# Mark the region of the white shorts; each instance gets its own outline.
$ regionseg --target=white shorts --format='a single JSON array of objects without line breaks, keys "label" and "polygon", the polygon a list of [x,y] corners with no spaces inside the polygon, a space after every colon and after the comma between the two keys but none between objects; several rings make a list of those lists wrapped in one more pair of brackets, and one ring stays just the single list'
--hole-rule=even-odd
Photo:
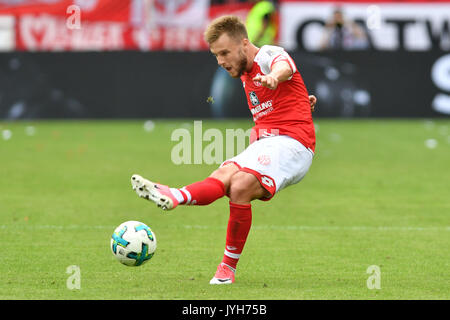
[{"label": "white shorts", "polygon": [[288,136],[282,135],[281,136],[267,137],[263,138],[252,143],[241,153],[234,157],[223,162],[220,167],[232,163],[236,164],[241,171],[248,172],[255,175],[262,185],[272,196],[260,200],[269,200],[279,191],[286,187],[297,183],[305,176],[311,165],[314,153],[309,149],[304,146],[298,141]]}]

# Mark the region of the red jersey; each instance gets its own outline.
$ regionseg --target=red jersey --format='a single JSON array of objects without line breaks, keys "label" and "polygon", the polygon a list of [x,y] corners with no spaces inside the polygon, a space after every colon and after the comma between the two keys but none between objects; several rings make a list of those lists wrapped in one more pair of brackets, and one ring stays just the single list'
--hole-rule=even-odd
[{"label": "red jersey", "polygon": [[[281,47],[265,45],[258,52],[255,57],[251,71],[243,74],[241,78],[247,98],[249,107],[255,123],[254,129],[252,134],[257,134],[250,139],[251,141],[265,136],[280,135],[287,135],[299,141],[306,147],[315,150],[315,133],[308,93],[301,76],[294,62],[287,52]],[[287,61],[292,68],[293,74],[290,79],[278,84],[276,90],[271,90],[252,80],[256,75],[266,75],[270,73],[272,65],[279,61]]]}]

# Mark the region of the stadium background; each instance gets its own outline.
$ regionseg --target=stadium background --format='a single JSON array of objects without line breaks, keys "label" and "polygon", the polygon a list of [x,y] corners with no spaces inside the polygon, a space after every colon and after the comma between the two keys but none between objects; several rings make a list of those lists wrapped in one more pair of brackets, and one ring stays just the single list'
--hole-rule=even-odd
[{"label": "stadium background", "polygon": [[[202,38],[203,29],[212,18],[231,12],[245,18],[254,3],[250,1],[210,1],[202,0],[168,1],[130,0],[51,1],[0,1],[0,64],[2,72],[0,82],[0,119],[60,118],[172,118],[245,117],[250,116],[238,81],[228,81],[226,90],[233,93],[231,98],[214,97],[217,104],[207,103],[207,98],[212,95],[212,82],[217,66]],[[278,30],[276,43],[284,47],[292,54],[308,84],[308,90],[319,98],[320,104],[315,117],[447,117],[450,113],[450,54],[449,2],[443,1],[376,1],[366,3],[355,0],[334,2],[318,1],[279,1],[277,9]],[[363,49],[341,50],[319,50],[318,46],[323,28],[336,6],[341,6],[346,17],[358,23],[367,32],[369,45]],[[68,8],[75,4],[80,9],[79,29],[74,23],[74,11]]]},{"label": "stadium background", "polygon": [[[309,90],[319,101],[314,117],[318,139],[315,160],[306,178],[298,185],[286,189],[269,203],[253,202],[254,220],[233,288],[211,288],[208,283],[222,255],[229,209],[225,198],[206,207],[184,206],[174,214],[161,215],[152,204],[137,198],[129,184],[131,174],[138,173],[177,188],[204,178],[221,162],[177,165],[170,156],[174,148],[173,132],[195,133],[194,120],[202,120],[202,130],[250,129],[252,122],[240,80],[224,77],[202,39],[203,29],[213,17],[230,13],[246,18],[254,3],[245,1],[161,0],[0,0],[0,238],[3,244],[0,253],[0,299],[414,299],[449,299],[449,237],[450,87],[450,3],[446,1],[278,1],[276,42],[292,54]],[[116,262],[108,247],[112,231],[126,220],[144,221],[155,231],[159,245],[154,259],[142,268],[127,268]],[[328,20],[337,6],[367,33],[366,47],[347,50],[323,50],[318,47]],[[73,265],[81,267],[81,290],[71,290],[66,282],[71,279],[66,269]],[[381,268],[381,289],[370,288],[370,266]],[[194,150],[209,142],[207,134],[192,143]],[[180,310],[168,307],[164,314]]]}]

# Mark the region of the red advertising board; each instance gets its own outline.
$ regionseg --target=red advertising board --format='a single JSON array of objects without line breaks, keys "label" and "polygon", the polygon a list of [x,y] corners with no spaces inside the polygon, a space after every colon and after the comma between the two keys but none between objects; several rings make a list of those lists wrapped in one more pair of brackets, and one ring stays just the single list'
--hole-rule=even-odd
[{"label": "red advertising board", "polygon": [[97,51],[120,50],[206,50],[207,46],[203,39],[204,28],[211,19],[224,14],[235,14],[245,18],[252,4],[219,5],[209,6],[209,0],[186,0],[182,1],[158,0],[147,1],[121,0],[56,0],[52,1],[36,0],[24,0],[15,5],[0,0],[0,26],[5,21],[14,21],[10,31],[13,44],[8,47],[22,51]]}]

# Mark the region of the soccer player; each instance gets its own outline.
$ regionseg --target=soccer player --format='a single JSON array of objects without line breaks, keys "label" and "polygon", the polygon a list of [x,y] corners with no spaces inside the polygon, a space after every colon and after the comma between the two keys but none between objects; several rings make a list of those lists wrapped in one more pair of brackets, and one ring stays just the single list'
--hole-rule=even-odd
[{"label": "soccer player", "polygon": [[171,210],[180,205],[207,205],[224,196],[229,198],[230,213],[227,229],[224,256],[209,284],[229,284],[234,282],[236,267],[244,247],[252,223],[252,209],[251,202],[256,199],[267,201],[285,187],[298,183],[306,174],[312,162],[315,148],[315,133],[312,115],[316,101],[315,96],[308,96],[304,83],[295,63],[286,51],[281,47],[266,45],[259,48],[249,41],[245,26],[239,18],[234,16],[222,16],[211,22],[205,32],[205,38],[219,65],[225,69],[231,77],[241,79],[255,124],[250,139],[250,145],[240,154],[224,162],[208,178],[181,188],[173,188],[150,181],[136,174],[131,177],[132,187],[140,197],[153,201],[163,210]]}]

